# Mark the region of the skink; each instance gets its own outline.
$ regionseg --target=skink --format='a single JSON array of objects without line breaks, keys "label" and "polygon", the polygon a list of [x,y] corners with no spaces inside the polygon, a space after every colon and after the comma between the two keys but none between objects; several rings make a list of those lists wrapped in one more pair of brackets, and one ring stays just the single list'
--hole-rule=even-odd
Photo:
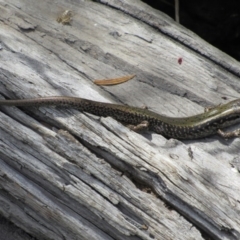
[{"label": "skink", "polygon": [[24,107],[39,106],[58,106],[75,108],[81,111],[90,113],[96,115],[105,117],[109,116],[123,123],[130,124],[136,126],[143,123],[149,130],[160,134],[168,138],[185,139],[196,139],[206,137],[217,133],[225,138],[238,137],[240,136],[240,129],[230,132],[225,133],[221,129],[235,124],[240,122],[240,99],[235,100],[225,104],[215,107],[204,113],[188,117],[178,118],[169,117],[155,113],[149,110],[140,108],[123,105],[99,102],[81,98],[58,96],[60,97],[46,97],[30,99],[14,100],[0,100],[0,106],[20,106]]}]

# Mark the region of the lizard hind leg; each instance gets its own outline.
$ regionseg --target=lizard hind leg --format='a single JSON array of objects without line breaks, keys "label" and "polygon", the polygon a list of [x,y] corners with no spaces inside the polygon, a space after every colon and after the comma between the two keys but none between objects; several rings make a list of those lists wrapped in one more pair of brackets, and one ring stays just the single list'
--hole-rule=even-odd
[{"label": "lizard hind leg", "polygon": [[143,121],[139,124],[135,125],[127,125],[128,128],[136,132],[147,130],[148,130],[149,124],[149,122],[147,121]]}]

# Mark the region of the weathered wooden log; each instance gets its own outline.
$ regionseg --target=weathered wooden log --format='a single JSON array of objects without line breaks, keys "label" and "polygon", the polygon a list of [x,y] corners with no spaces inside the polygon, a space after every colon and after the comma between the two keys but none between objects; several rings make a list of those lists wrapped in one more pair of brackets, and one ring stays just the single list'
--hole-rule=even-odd
[{"label": "weathered wooden log", "polygon": [[[111,118],[103,118],[80,112],[76,110],[50,107],[30,108],[1,107],[0,118],[0,214],[39,239],[203,239],[202,232],[215,239],[240,239],[239,202],[240,197],[239,170],[239,139],[225,141],[217,136],[199,140],[182,142],[172,139],[168,140],[155,133],[137,134]],[[187,116],[201,112],[205,106],[214,105],[239,97],[239,83],[240,67],[239,63],[210,45],[162,13],[151,8],[139,1],[122,0],[80,1],[58,1],[58,5],[50,1],[9,0],[7,4],[0,0],[0,19],[1,29],[0,94],[6,98],[28,98],[59,95],[77,96],[107,102],[118,102],[140,107],[145,105],[154,111],[171,116]],[[93,79],[112,78],[136,73],[137,78],[123,84],[110,87],[100,87],[93,84]],[[58,13],[65,10],[72,10],[73,18],[70,24],[64,25],[56,21]]]}]

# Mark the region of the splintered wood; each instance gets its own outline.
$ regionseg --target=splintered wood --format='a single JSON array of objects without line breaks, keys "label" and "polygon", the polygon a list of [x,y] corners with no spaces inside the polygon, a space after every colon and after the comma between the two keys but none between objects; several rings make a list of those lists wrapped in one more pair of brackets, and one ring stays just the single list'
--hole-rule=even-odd
[{"label": "splintered wood", "polygon": [[72,20],[73,15],[71,10],[66,10],[64,11],[58,16],[56,20],[57,20],[58,23],[62,23],[63,25],[70,24]]}]

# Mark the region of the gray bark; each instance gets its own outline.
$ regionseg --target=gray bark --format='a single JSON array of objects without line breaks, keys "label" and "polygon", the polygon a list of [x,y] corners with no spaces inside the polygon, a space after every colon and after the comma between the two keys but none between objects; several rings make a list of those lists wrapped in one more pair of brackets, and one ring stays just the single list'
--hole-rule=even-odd
[{"label": "gray bark", "polygon": [[[235,139],[226,141],[217,136],[199,140],[182,142],[172,139],[168,140],[161,136],[153,133],[137,134],[111,118],[101,118],[75,110],[50,107],[31,108],[1,107],[0,118],[0,214],[39,239],[203,239],[202,232],[215,239],[240,239],[239,147],[240,139]],[[114,1],[49,1],[9,0],[7,4],[0,0],[1,49],[0,74],[0,92],[3,98],[29,98],[60,95],[81,97],[106,102],[116,102],[140,107],[144,105],[156,112],[170,116],[188,116],[202,112],[205,106],[214,105],[226,102],[222,97],[227,97],[227,101],[239,97],[239,63],[210,45],[162,13],[152,9],[139,1],[122,0]],[[123,76],[136,73],[135,79],[120,85],[109,87],[100,87],[93,84],[94,79],[111,78]],[[70,25],[63,25],[56,21],[58,14],[66,9],[73,10],[73,19]]]}]

